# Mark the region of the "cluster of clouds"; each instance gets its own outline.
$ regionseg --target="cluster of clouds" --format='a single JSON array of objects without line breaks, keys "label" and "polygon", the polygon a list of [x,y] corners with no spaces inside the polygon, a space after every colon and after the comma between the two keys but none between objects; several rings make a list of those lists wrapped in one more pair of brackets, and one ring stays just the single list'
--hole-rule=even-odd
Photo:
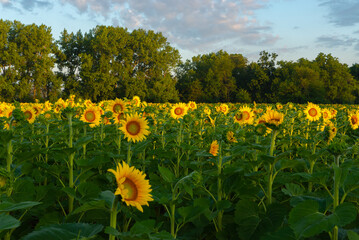
[{"label": "cluster of clouds", "polygon": [[[201,52],[207,49],[213,50],[215,45],[219,50],[226,46],[274,46],[280,38],[280,33],[274,32],[272,24],[268,22],[262,22],[258,20],[258,11],[269,7],[273,3],[280,4],[280,2],[293,0],[169,0],[63,0],[16,0],[24,8],[18,11],[29,11],[40,8],[45,9],[51,9],[56,4],[75,7],[80,14],[103,18],[110,21],[113,25],[126,27],[130,29],[144,28],[163,33],[171,43],[182,49],[194,52]],[[316,4],[325,9],[327,13],[326,18],[329,23],[339,27],[353,26],[359,23],[359,0],[316,0]],[[359,52],[359,40],[353,36],[359,36],[359,31],[350,35],[326,35],[317,38],[317,43],[327,47],[347,47],[354,46]],[[14,0],[0,0],[1,6],[10,8],[15,7]]]}]

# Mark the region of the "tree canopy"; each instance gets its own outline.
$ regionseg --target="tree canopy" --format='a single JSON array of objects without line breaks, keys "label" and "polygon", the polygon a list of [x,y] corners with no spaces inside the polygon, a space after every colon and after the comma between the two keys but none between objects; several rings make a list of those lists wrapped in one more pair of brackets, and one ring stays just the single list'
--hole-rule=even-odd
[{"label": "tree canopy", "polygon": [[71,33],[64,29],[58,40],[54,40],[50,28],[44,25],[25,25],[17,21],[0,20],[0,101],[15,101],[54,100],[60,97],[66,98],[71,94],[95,101],[118,98],[131,98],[135,95],[147,101],[156,102],[178,101],[215,102],[283,102],[304,103],[309,101],[319,103],[359,103],[359,64],[353,64],[350,68],[345,64],[340,63],[339,59],[329,54],[319,53],[313,61],[301,58],[296,61],[277,61],[278,54],[261,51],[257,62],[249,62],[246,57],[238,53],[230,54],[223,50],[195,56],[190,60],[182,61],[178,50],[171,46],[164,36],[151,30],[137,29],[130,31],[126,28],[109,26],[98,26],[85,33],[80,32]]}]

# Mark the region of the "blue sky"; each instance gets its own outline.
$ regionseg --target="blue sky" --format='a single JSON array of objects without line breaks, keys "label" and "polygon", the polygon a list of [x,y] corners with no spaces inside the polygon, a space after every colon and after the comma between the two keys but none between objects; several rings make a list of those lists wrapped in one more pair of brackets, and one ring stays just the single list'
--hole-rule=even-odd
[{"label": "blue sky", "polygon": [[230,53],[239,53],[247,57],[249,61],[258,61],[260,51],[274,52],[278,54],[277,60],[296,61],[301,57],[312,60],[321,52],[332,55],[350,66],[355,63],[359,63],[359,0],[180,0],[32,0],[0,0],[0,17],[4,20],[17,20],[25,24],[42,24],[51,27],[53,36],[55,40],[59,39],[60,33],[65,29],[70,32],[76,32],[80,30],[85,33],[99,25],[110,25],[124,27],[130,31],[140,28],[161,32],[167,39],[171,46],[179,50],[183,60],[202,54],[218,51],[222,49]]}]

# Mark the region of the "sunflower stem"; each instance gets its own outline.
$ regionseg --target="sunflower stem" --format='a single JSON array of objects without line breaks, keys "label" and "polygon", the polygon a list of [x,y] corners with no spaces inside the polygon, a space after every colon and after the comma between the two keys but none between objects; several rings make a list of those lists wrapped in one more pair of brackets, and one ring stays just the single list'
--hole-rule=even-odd
[{"label": "sunflower stem", "polygon": [[[71,153],[69,157],[69,162],[68,166],[69,168],[69,186],[72,190],[74,187],[73,172],[74,158],[74,154],[76,153]],[[73,132],[72,121],[73,113],[68,113],[67,115],[68,119],[69,129],[69,140],[68,144],[69,148],[73,148]],[[69,196],[69,203],[68,210],[70,214],[73,210],[74,197],[70,195]]]},{"label": "sunflower stem", "polygon": [[[83,149],[83,158],[87,157],[86,156],[86,144],[84,144],[82,145]],[[83,136],[86,137],[87,133],[87,125],[84,125],[83,127],[84,133],[83,131]]]},{"label": "sunflower stem", "polygon": [[[223,192],[222,189],[222,181],[221,177],[222,169],[222,159],[221,150],[222,144],[220,144],[219,149],[218,163],[218,167],[217,192],[217,202],[220,202],[222,199]],[[217,219],[217,226],[219,231],[222,231],[222,226],[223,210],[222,210],[218,212]]]},{"label": "sunflower stem", "polygon": [[[273,163],[270,163],[269,166],[268,184],[267,191],[267,203],[269,206],[272,202],[272,190],[274,179],[274,160]],[[269,156],[273,157],[274,155],[275,143],[276,137],[278,133],[278,130],[274,129],[272,133],[270,149],[269,154]]]},{"label": "sunflower stem", "polygon": [[128,147],[127,151],[128,149],[127,154],[127,164],[130,165],[131,161],[132,154],[131,149],[131,141],[129,141],[128,143]]},{"label": "sunflower stem", "polygon": [[[115,228],[113,229],[117,229],[117,221],[118,205],[118,198],[115,194],[115,199],[114,199],[110,214],[110,227]],[[111,234],[109,236],[109,240],[115,240],[115,236]]]}]

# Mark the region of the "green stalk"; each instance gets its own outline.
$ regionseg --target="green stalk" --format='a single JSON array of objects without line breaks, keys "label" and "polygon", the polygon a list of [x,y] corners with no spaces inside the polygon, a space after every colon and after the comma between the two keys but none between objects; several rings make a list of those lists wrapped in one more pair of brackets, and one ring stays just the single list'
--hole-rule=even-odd
[{"label": "green stalk", "polygon": [[[48,137],[49,131],[49,127],[50,125],[47,121],[46,123],[46,130],[45,145],[46,149],[48,149],[49,141],[49,135]],[[48,154],[46,151],[45,158],[45,162],[47,165],[48,159]],[[47,176],[45,176],[44,183],[45,187],[47,184]]]},{"label": "green stalk", "polygon": [[128,144],[127,159],[127,164],[130,165],[132,155],[131,148],[131,141],[129,141]]},{"label": "green stalk", "polygon": [[[117,229],[117,221],[118,205],[118,198],[116,195],[111,209],[110,216],[110,227],[115,228],[113,229]],[[115,240],[115,236],[111,234],[109,236],[109,240]]]},{"label": "green stalk", "polygon": [[[272,188],[274,180],[274,162],[270,164],[269,165],[269,172],[268,179],[267,196],[267,203],[269,206],[272,202]],[[273,130],[271,140],[271,142],[269,154],[270,156],[274,156],[275,143],[276,137],[278,133],[278,130]]]},{"label": "green stalk", "polygon": [[[86,144],[84,144],[82,145],[83,149],[83,158],[87,157],[86,156]],[[84,124],[83,129],[84,131],[83,136],[86,137],[87,133],[87,126],[85,125]]]},{"label": "green stalk", "polygon": [[[222,164],[221,147],[222,147],[220,143],[219,149],[218,164],[218,171],[217,188],[217,202],[220,202],[222,199],[223,192],[222,189],[222,181],[221,177],[222,169]],[[217,221],[217,226],[219,231],[223,230],[222,229],[222,228],[223,210],[222,210],[218,212]]]},{"label": "green stalk", "polygon": [[[340,179],[340,175],[339,160],[340,156],[336,156],[338,157],[335,157],[335,165],[336,167],[334,169],[334,186],[333,205],[333,213],[339,204],[339,197]],[[332,240],[338,240],[338,226],[334,226],[332,234]]]},{"label": "green stalk", "polygon": [[172,238],[176,238],[175,225],[175,204],[173,203],[171,203],[170,207],[171,217],[170,215],[171,229],[171,235],[174,237]]},{"label": "green stalk", "polygon": [[[74,165],[74,154],[76,153],[71,153],[69,157],[69,165],[68,163],[69,171],[69,186],[72,190],[74,187],[73,167]],[[72,119],[73,115],[72,113],[68,113],[67,115],[68,119],[69,129],[69,141],[68,145],[70,149],[71,148],[73,147],[73,134]],[[73,210],[74,197],[69,195],[69,208],[68,210],[70,214]]]}]

